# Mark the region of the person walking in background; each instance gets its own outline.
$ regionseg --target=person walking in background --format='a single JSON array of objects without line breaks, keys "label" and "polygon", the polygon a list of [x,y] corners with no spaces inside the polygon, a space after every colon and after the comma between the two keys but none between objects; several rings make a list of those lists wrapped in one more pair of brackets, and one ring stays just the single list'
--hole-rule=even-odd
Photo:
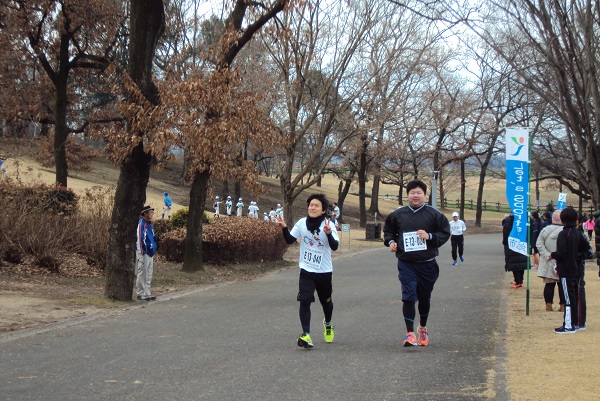
[{"label": "person walking in background", "polygon": [[220,216],[220,208],[221,200],[219,196],[217,194],[214,199],[213,207],[215,211],[213,216],[219,218]]},{"label": "person walking in background", "polygon": [[598,271],[598,280],[600,280],[600,210],[595,212],[594,216],[595,220],[595,229],[594,227],[595,235],[595,240],[596,262],[599,270]]},{"label": "person walking in background", "polygon": [[324,313],[324,342],[331,343],[334,339],[334,328],[331,323],[333,310],[332,293],[332,274],[333,270],[331,252],[338,250],[339,242],[337,232],[326,216],[329,203],[324,194],[312,194],[307,198],[308,216],[299,220],[289,232],[286,223],[281,214],[277,216],[277,223],[282,230],[285,241],[289,244],[295,243],[297,239],[301,238],[299,262],[300,271],[299,282],[299,288],[297,299],[300,303],[299,314],[303,332],[297,340],[297,345],[306,348],[313,348],[313,343],[310,330],[311,313],[310,309],[311,303],[315,301],[314,292],[316,291]]},{"label": "person walking in background", "polygon": [[553,330],[557,334],[571,334],[576,332],[574,325],[578,320],[576,303],[576,290],[578,282],[578,255],[587,252],[589,247],[589,243],[582,233],[577,228],[578,215],[574,208],[568,207],[561,211],[560,217],[564,227],[562,231],[558,234],[556,251],[551,253],[551,258],[556,260],[556,270],[562,286],[565,297],[565,309],[563,317],[563,325]]},{"label": "person walking in background", "polygon": [[231,216],[232,212],[232,208],[233,204],[232,201],[231,196],[227,196],[225,204],[226,206],[226,214],[227,216]]},{"label": "person walking in background", "polygon": [[536,245],[537,239],[542,228],[542,220],[539,215],[539,212],[535,211],[531,213],[530,226],[530,233],[531,255],[531,264],[533,269],[537,269],[539,264],[540,258],[539,251]]},{"label": "person walking in background", "polygon": [[338,206],[337,202],[334,202],[333,205],[333,214],[334,212],[338,220],[341,218],[341,211],[339,207]]},{"label": "person walking in background", "polygon": [[465,223],[459,219],[459,214],[456,212],[452,212],[452,220],[448,223],[450,224],[451,240],[451,253],[453,261],[453,265],[457,265],[457,256],[459,257],[461,262],[464,262],[463,254],[464,250],[464,233],[467,229]]},{"label": "person walking in background", "polygon": [[[420,345],[426,347],[429,343],[429,333],[426,326],[430,309],[431,296],[435,283],[439,276],[439,267],[435,259],[439,254],[439,248],[450,239],[450,226],[446,217],[435,208],[425,204],[427,187],[425,183],[419,180],[413,180],[408,183],[406,187],[409,205],[397,209],[387,216],[384,226],[384,245],[389,247],[390,251],[395,253],[397,260],[398,275],[402,290],[403,314],[407,332],[403,339],[404,347]],[[416,337],[414,327],[416,312],[415,307],[418,302],[419,319],[420,318]]]},{"label": "person walking in background", "polygon": [[153,275],[153,257],[157,250],[152,221],[155,209],[149,206],[145,206],[141,212],[141,216],[138,222],[136,246],[136,287],[137,299],[143,299],[148,301],[157,299],[151,293],[151,283]]},{"label": "person walking in background", "polygon": [[276,216],[281,216],[281,218],[284,218],[284,215],[283,210],[281,204],[278,203],[275,212]]},{"label": "person walking in background", "polygon": [[[536,242],[536,248],[538,249],[540,258],[538,267],[537,276],[543,279],[544,285],[543,295],[546,307],[545,311],[552,311],[554,295],[559,278],[555,271],[556,264],[554,260],[550,260],[550,256],[552,252],[556,251],[556,243],[558,235],[562,229],[562,223],[560,219],[560,211],[555,211],[552,216],[551,224],[541,230]],[[565,302],[562,288],[559,284],[558,288],[560,311],[564,311],[564,304]]]},{"label": "person walking in background", "polygon": [[503,238],[502,243],[504,247],[505,263],[505,271],[509,271],[513,273],[514,283],[512,288],[523,288],[524,272],[527,268],[527,256],[511,250],[508,245],[508,238],[512,229],[514,220],[514,216],[512,213],[502,221],[503,231]]},{"label": "person walking in background", "polygon": [[169,220],[171,219],[171,215],[172,201],[167,191],[163,193],[164,197],[164,206],[162,210],[162,215],[161,219],[164,219],[165,215],[166,212]]},{"label": "person walking in background", "polygon": [[589,241],[593,240],[592,239],[595,227],[595,221],[591,215],[587,221],[587,225],[586,230],[587,228],[587,233]]},{"label": "person walking in background", "polygon": [[[577,321],[573,322],[575,330],[584,330],[588,327],[586,326],[587,310],[587,305],[585,287],[585,260],[593,258],[594,254],[588,240],[588,248],[587,252],[578,254],[577,258],[578,266],[577,285],[575,289],[576,293],[576,297],[575,308],[577,308]],[[579,220],[577,225],[581,225],[585,222],[582,214],[578,213]],[[587,236],[583,235],[583,238],[587,240]],[[593,219],[591,215],[589,219]]]},{"label": "person walking in background", "polygon": [[250,203],[248,217],[256,219],[258,219],[258,213],[259,209],[256,202],[255,201],[251,201]]},{"label": "person walking in background", "polygon": [[270,220],[270,219],[267,213],[265,212],[263,212],[263,217],[264,215],[263,219],[264,221],[269,222]]},{"label": "person walking in background", "polygon": [[236,217],[242,217],[243,213],[244,204],[242,198],[239,198],[237,203],[236,205],[237,211],[236,215],[238,216]]},{"label": "person walking in background", "polygon": [[541,229],[545,228],[546,227],[551,224],[552,224],[552,213],[549,211],[547,211],[542,214],[542,220]]},{"label": "person walking in background", "polygon": [[270,212],[269,213],[269,217],[271,221],[276,223],[277,221],[277,215],[275,210],[273,209],[275,208],[271,208]]}]

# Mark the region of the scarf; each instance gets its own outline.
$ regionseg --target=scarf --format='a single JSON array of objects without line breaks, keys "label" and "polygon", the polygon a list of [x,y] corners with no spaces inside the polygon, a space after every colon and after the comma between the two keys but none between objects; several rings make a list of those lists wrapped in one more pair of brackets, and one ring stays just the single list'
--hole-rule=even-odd
[{"label": "scarf", "polygon": [[319,230],[321,224],[324,220],[327,214],[323,214],[318,217],[314,218],[307,216],[306,220],[306,224],[307,228],[312,234],[317,235],[319,234],[320,230],[320,228]]}]

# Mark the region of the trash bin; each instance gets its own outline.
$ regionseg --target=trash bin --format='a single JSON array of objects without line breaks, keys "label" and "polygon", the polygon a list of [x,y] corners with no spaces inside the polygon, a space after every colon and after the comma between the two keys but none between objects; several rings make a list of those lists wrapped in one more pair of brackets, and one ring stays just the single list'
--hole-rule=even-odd
[{"label": "trash bin", "polygon": [[366,239],[380,239],[381,237],[381,223],[367,223],[366,226]]}]

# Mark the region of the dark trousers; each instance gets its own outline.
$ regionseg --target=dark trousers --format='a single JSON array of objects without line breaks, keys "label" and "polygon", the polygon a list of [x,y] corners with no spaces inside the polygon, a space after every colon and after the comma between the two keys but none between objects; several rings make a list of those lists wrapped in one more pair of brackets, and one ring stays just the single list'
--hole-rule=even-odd
[{"label": "dark trousers", "polygon": [[332,273],[315,273],[306,271],[301,268],[299,279],[299,291],[296,299],[300,302],[299,315],[302,328],[304,333],[310,333],[310,328],[311,314],[310,307],[312,302],[315,302],[314,292],[316,291],[320,302],[322,306],[326,322],[331,322],[333,309],[332,294]]},{"label": "dark trousers", "polygon": [[578,279],[577,293],[577,313],[578,321],[573,324],[580,326],[584,326],[586,323],[586,308],[587,310],[586,304],[585,283],[583,275]]},{"label": "dark trousers", "polygon": [[579,278],[574,278],[560,277],[560,284],[563,288],[565,299],[565,307],[563,324],[565,328],[571,328],[579,322],[577,302],[577,290],[578,286]]},{"label": "dark trousers", "polygon": [[464,246],[464,236],[462,235],[452,235],[451,238],[451,245],[452,259],[457,262],[457,248],[458,250],[458,256],[462,257],[463,256]]},{"label": "dark trousers", "polygon": [[519,271],[515,271],[511,272],[513,273],[514,280],[516,284],[523,284],[524,278],[524,270],[517,270]]},{"label": "dark trousers", "polygon": [[[546,303],[553,304],[554,295],[555,289],[557,283],[555,282],[551,282],[553,283],[546,283],[545,285],[543,295],[544,293],[544,299]],[[565,300],[563,291],[562,287],[559,282],[558,284],[559,302],[560,306],[565,304]]]}]

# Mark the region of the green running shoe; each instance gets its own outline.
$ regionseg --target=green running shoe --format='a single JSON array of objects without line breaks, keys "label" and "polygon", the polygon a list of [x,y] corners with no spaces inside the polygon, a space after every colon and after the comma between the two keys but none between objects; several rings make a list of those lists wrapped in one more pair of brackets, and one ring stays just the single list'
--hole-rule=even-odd
[{"label": "green running shoe", "polygon": [[324,330],[324,338],[326,343],[330,343],[333,342],[334,338],[334,328],[330,323],[329,327],[328,324],[327,326],[325,320],[323,320]]},{"label": "green running shoe", "polygon": [[302,334],[298,339],[297,344],[299,347],[303,347],[308,349],[313,348],[313,344],[310,335],[305,333],[306,334]]}]

